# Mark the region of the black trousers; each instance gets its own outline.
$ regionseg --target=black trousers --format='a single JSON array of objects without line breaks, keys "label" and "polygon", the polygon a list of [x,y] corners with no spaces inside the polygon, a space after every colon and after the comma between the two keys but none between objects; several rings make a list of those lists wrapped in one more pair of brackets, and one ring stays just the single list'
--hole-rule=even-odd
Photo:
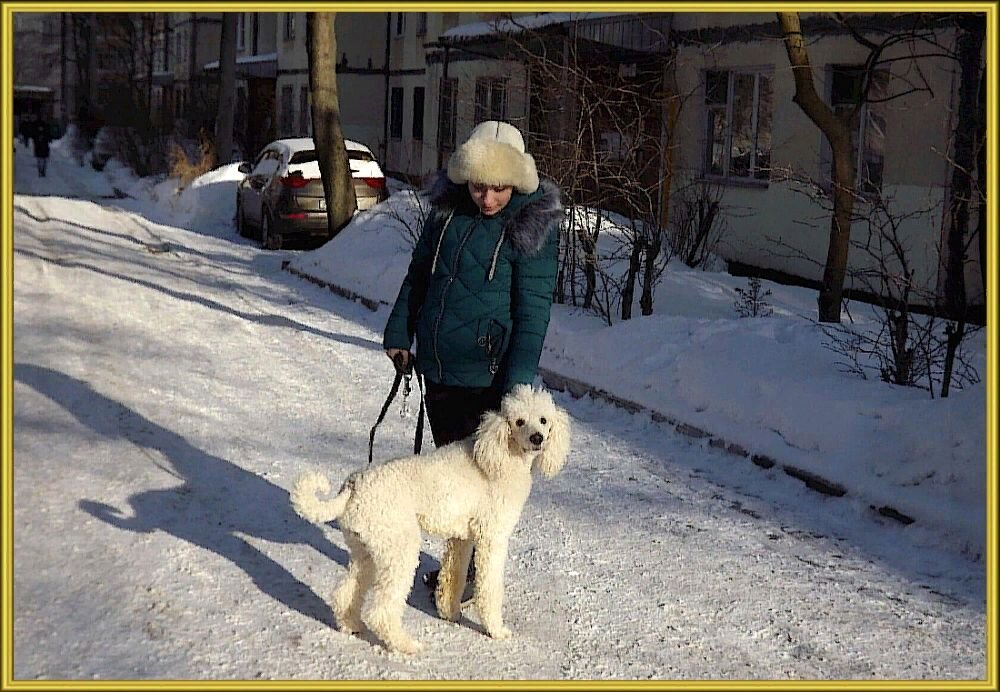
[{"label": "black trousers", "polygon": [[499,410],[502,393],[499,388],[493,387],[478,388],[450,386],[425,381],[425,395],[426,411],[435,445],[439,447],[472,435],[478,427],[481,415],[488,410]]}]

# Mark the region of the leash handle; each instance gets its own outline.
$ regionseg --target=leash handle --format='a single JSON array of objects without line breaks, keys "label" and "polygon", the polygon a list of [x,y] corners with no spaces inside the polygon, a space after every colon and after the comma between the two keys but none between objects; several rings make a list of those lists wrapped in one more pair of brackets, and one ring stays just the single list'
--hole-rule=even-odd
[{"label": "leash handle", "polygon": [[368,464],[371,464],[373,457],[373,448],[375,433],[378,426],[382,423],[390,405],[396,395],[403,376],[403,371],[397,368],[394,380],[387,398],[375,423],[370,430]]},{"label": "leash handle", "polygon": [[[371,465],[373,458],[373,448],[376,429],[382,423],[389,408],[397,393],[402,380],[406,377],[407,393],[409,389],[409,381],[414,372],[414,362],[415,358],[412,353],[404,362],[402,353],[398,353],[392,358],[395,369],[395,377],[388,396],[375,423],[370,430],[368,464]],[[422,378],[417,372],[417,380],[420,391],[420,405],[414,443],[414,453],[419,454],[421,450],[423,433],[424,415],[425,408]]]}]

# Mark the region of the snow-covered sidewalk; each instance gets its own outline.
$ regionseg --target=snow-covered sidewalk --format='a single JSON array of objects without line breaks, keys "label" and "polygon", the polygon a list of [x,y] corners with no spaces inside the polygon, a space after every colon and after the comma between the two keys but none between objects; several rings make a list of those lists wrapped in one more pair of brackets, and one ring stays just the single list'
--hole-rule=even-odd
[{"label": "snow-covered sidewalk", "polygon": [[[289,510],[287,490],[302,471],[319,468],[336,481],[365,463],[369,429],[391,382],[391,367],[379,344],[385,311],[372,312],[280,270],[293,253],[262,251],[224,227],[178,228],[135,201],[95,197],[93,173],[54,155],[46,185],[36,179],[31,159],[19,153],[15,168],[14,291],[14,678],[19,679],[912,679],[976,679],[985,676],[985,581],[983,564],[946,548],[933,530],[870,517],[849,500],[824,498],[783,474],[769,474],[651,420],[597,401],[556,396],[574,417],[573,451],[562,475],[537,483],[511,545],[505,613],[515,639],[497,643],[480,634],[474,609],[457,625],[438,620],[422,587],[415,588],[404,621],[427,646],[422,657],[405,658],[334,630],[325,600],[344,572],[346,556],[340,531],[307,525]],[[379,430],[376,451],[383,455],[405,452],[414,422],[391,414]],[[434,568],[441,546],[427,540],[419,572]]]}]

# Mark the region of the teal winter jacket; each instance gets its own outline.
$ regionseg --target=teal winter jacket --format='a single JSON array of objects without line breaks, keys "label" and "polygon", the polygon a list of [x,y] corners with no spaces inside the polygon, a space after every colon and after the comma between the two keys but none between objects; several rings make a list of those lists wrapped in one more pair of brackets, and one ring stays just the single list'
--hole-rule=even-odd
[{"label": "teal winter jacket", "polygon": [[506,394],[517,384],[533,382],[550,316],[558,263],[558,227],[563,215],[559,191],[552,181],[544,179],[532,194],[514,193],[505,208],[492,217],[482,216],[464,185],[452,184],[442,171],[427,192],[432,208],[413,252],[411,262],[384,330],[383,347],[415,350],[417,371],[431,382],[452,386],[483,387],[497,385]]}]

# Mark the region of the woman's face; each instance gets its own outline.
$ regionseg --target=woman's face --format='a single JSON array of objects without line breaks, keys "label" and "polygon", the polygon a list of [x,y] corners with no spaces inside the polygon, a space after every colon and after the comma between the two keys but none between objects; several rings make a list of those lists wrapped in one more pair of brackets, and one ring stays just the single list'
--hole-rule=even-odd
[{"label": "woman's face", "polygon": [[490,216],[497,214],[510,202],[513,191],[513,186],[488,185],[469,181],[468,186],[470,195],[483,215]]}]

